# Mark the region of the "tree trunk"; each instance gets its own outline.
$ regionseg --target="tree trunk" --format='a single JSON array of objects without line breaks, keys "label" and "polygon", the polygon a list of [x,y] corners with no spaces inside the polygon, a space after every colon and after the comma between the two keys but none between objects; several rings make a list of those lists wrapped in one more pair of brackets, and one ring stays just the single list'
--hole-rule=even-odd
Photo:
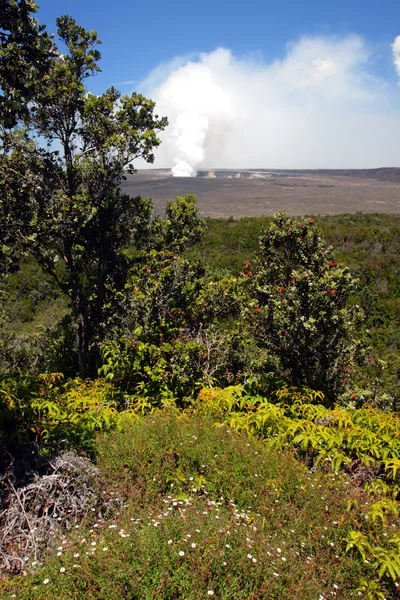
[{"label": "tree trunk", "polygon": [[80,315],[77,321],[78,325],[77,337],[78,339],[78,349],[79,367],[80,375],[83,379],[89,377],[90,372],[89,357],[89,338],[86,321],[84,315]]},{"label": "tree trunk", "polygon": [[81,378],[86,378],[90,376],[90,356],[89,352],[91,337],[91,330],[90,321],[88,313],[88,308],[82,293],[77,290],[72,299],[73,312],[77,326],[77,340],[78,348],[79,370]]}]

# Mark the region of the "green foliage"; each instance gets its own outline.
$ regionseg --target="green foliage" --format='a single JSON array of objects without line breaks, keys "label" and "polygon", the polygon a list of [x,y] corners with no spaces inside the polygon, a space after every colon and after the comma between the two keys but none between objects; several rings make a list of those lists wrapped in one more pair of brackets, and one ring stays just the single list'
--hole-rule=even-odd
[{"label": "green foliage", "polygon": [[195,303],[202,287],[203,270],[169,251],[163,251],[157,252],[153,250],[149,253],[145,253],[131,270],[129,278],[124,290],[118,296],[122,333],[126,335],[135,331],[142,340],[159,343],[163,341],[169,341],[175,338],[181,329],[189,329],[193,326]]},{"label": "green foliage", "polygon": [[123,339],[118,342],[105,342],[102,346],[103,364],[99,372],[106,380],[116,382],[130,396],[140,396],[146,398],[151,406],[161,406],[166,398],[173,397],[186,402],[201,384],[198,380],[200,376],[200,366],[201,346],[192,341],[176,343],[163,343],[159,345],[138,341],[133,344],[128,340]]},{"label": "green foliage", "polygon": [[[247,396],[243,387],[232,387],[225,389],[204,389],[200,391],[195,407],[197,412],[216,415],[226,420],[231,429],[262,438],[267,449],[285,451],[291,449],[313,469],[318,468],[326,471],[328,467],[336,475],[341,471],[351,477],[355,485],[363,486],[369,501],[362,500],[364,518],[355,522],[358,528],[350,530],[346,538],[346,553],[355,548],[363,560],[372,565],[371,579],[363,583],[365,591],[369,590],[370,598],[379,598],[382,591],[379,580],[399,581],[399,556],[400,538],[394,528],[398,528],[400,468],[400,419],[392,413],[380,411],[370,407],[348,410],[338,407],[329,409],[320,404],[309,404],[321,400],[321,394],[308,389],[297,389],[284,386],[276,392],[273,404],[260,397]],[[360,503],[352,500],[348,506],[348,510]]]},{"label": "green foliage", "polygon": [[77,371],[76,346],[76,335],[69,315],[70,311],[64,298],[55,287],[50,277],[44,276],[39,266],[32,260],[21,260],[19,272],[8,275],[0,289],[0,373],[13,372],[62,372],[67,376],[74,376]]},{"label": "green foliage", "polygon": [[167,201],[165,208],[166,219],[162,220],[158,215],[151,226],[151,236],[148,242],[148,246],[159,251],[166,250],[176,253],[181,253],[190,248],[201,239],[206,229],[206,225],[205,221],[198,218],[197,197],[193,194],[188,194],[182,197],[176,197],[175,201]]},{"label": "green foliage", "polygon": [[150,397],[153,404],[167,395],[175,395],[182,398],[191,394],[199,376],[199,354],[201,350],[200,344],[189,335],[193,322],[193,306],[201,285],[201,271],[171,252],[157,252],[153,249],[149,254],[145,254],[132,270],[124,291],[117,294],[117,300],[121,308],[119,315],[112,315],[113,333],[109,340],[102,343],[103,365],[99,372],[108,380],[116,381],[131,393]]},{"label": "green foliage", "polygon": [[375,594],[369,598],[393,597],[396,589],[385,574],[380,581],[373,577],[375,567],[365,561],[355,548],[346,552],[347,539],[355,539],[351,532],[353,524],[363,520],[362,504],[346,512],[346,505],[350,499],[363,500],[338,478],[310,472],[289,454],[281,454],[263,446],[262,442],[239,435],[209,416],[178,414],[162,411],[148,416],[121,431],[99,436],[98,463],[118,494],[122,489],[126,499],[124,511],[112,522],[96,521],[96,527],[69,533],[65,538],[61,553],[51,552],[44,561],[44,567],[32,569],[27,564],[28,575],[4,582],[2,592],[24,599],[86,597],[95,599],[118,598],[183,598],[193,600],[210,597],[209,591],[222,600],[242,600],[246,598],[298,598],[310,600],[333,593],[343,600],[354,596],[362,586]]},{"label": "green foliage", "polygon": [[50,60],[54,55],[55,49],[50,37],[45,31],[45,27],[39,24],[32,16],[37,10],[37,5],[31,0],[2,0],[0,7],[0,87],[2,91],[0,102],[1,124],[7,128],[13,127],[21,116],[28,116],[28,103],[34,99],[37,92],[38,83],[41,77],[48,71]]},{"label": "green foliage", "polygon": [[[369,407],[349,410],[339,407],[329,409],[320,404],[309,404],[310,400],[316,402],[322,395],[309,389],[295,389],[285,386],[275,392],[274,403],[267,401],[263,398],[246,395],[244,388],[235,386],[224,389],[204,389],[200,391],[195,405],[197,410],[209,414],[225,415],[233,429],[265,438],[265,442],[268,446],[281,449],[294,447],[298,456],[305,458],[312,465],[330,465],[332,471],[337,472],[343,468],[362,479],[363,475],[363,468],[373,468],[370,472],[385,478],[391,489],[398,484],[400,471],[400,419],[392,413],[380,411]],[[389,500],[385,505],[375,506],[374,520],[393,511]]]},{"label": "green foliage", "polygon": [[257,249],[260,233],[271,223],[271,218],[263,217],[247,217],[239,219],[216,219],[206,218],[206,230],[204,236],[196,245],[186,252],[186,256],[192,260],[202,260],[213,273],[223,272],[236,275],[240,272],[243,265]]},{"label": "green foliage", "polygon": [[142,406],[133,405],[121,414],[121,394],[110,384],[100,379],[96,381],[73,379],[64,382],[62,375],[54,373],[32,377],[6,378],[0,381],[0,434],[7,447],[13,452],[17,449],[32,444],[42,452],[53,453],[60,447],[70,446],[93,454],[95,447],[95,432],[106,431],[118,427],[124,422],[134,419]]},{"label": "green foliage", "polygon": [[[5,224],[1,242],[12,249],[18,243],[22,249],[33,255],[44,271],[52,276],[63,293],[69,298],[77,328],[80,373],[87,376],[95,360],[90,358],[90,347],[96,337],[101,335],[107,280],[117,285],[125,271],[125,261],[122,251],[127,245],[133,243],[151,216],[151,203],[138,198],[132,199],[120,192],[119,185],[125,170],[133,171],[132,161],[140,156],[150,163],[154,160],[153,151],[160,143],[156,133],[166,128],[167,120],[154,115],[155,104],[140,95],[123,96],[112,87],[99,97],[86,93],[85,80],[99,71],[99,58],[97,32],[87,32],[69,16],[57,19],[58,35],[67,48],[67,54],[52,56],[48,71],[37,84],[35,98],[29,106],[29,116],[21,121],[21,126],[29,124],[30,130],[19,128],[3,134],[0,161],[0,180],[2,184],[0,199],[0,221]],[[35,135],[48,144],[47,150],[33,140]],[[62,274],[56,264],[59,260],[65,262]],[[57,142],[62,150],[53,150],[53,142]]]},{"label": "green foliage", "polygon": [[124,290],[116,293],[116,302],[121,310],[110,315],[107,339],[102,344],[103,365],[100,370],[100,374],[124,387],[129,393],[148,396],[154,404],[169,394],[181,401],[194,396],[202,385],[213,385],[217,382],[227,385],[238,380],[247,374],[252,354],[256,354],[257,349],[239,318],[243,291],[238,278],[227,277],[217,281],[210,279],[202,268],[169,251],[152,251],[137,256]]},{"label": "green foliage", "polygon": [[[400,341],[398,333],[399,297],[399,279],[398,256],[400,249],[400,215],[370,214],[357,213],[349,215],[314,217],[315,223],[328,244],[333,244],[332,259],[338,264],[343,263],[349,267],[360,283],[348,302],[359,304],[365,314],[364,329],[370,332],[368,360],[352,377],[352,387],[342,400],[360,406],[365,401],[383,408],[397,409],[397,404],[400,397]],[[190,257],[203,259],[207,267],[215,273],[222,271],[236,274],[257,249],[258,235],[271,223],[271,219],[265,217],[234,219],[207,219],[208,228],[203,240],[190,251]],[[302,222],[306,224],[306,216]]]},{"label": "green foliage", "polygon": [[[41,77],[48,72],[51,59],[55,57],[55,48],[50,36],[31,14],[37,12],[37,5],[31,0],[1,0],[0,9],[0,153],[8,150],[6,141],[7,135],[2,139],[4,130],[14,127],[21,118],[29,120],[30,104],[37,94]],[[7,215],[12,211],[17,219],[22,216],[29,217],[29,212],[11,201],[0,197],[0,207],[6,206],[0,219],[0,276],[4,271],[15,270],[19,259],[19,254],[15,236],[9,231]],[[1,179],[1,183],[7,191],[9,184]]]},{"label": "green foliage", "polygon": [[[208,220],[204,239],[185,251],[186,263],[192,266],[194,272],[204,275],[202,284],[197,286],[198,295],[185,312],[190,316],[197,334],[190,333],[190,339],[196,338],[200,328],[213,341],[212,346],[225,352],[229,347],[228,357],[222,360],[227,368],[219,368],[211,380],[201,379],[207,384],[224,386],[242,381],[250,393],[268,396],[276,387],[276,380],[282,370],[279,353],[267,347],[256,349],[256,343],[251,331],[259,316],[257,303],[248,298],[249,279],[235,275],[256,248],[260,227],[270,223],[270,219],[247,218],[238,221]],[[347,387],[337,399],[345,406],[361,407],[364,403],[385,408],[394,408],[397,396],[399,363],[395,343],[396,307],[395,303],[396,283],[395,258],[397,254],[397,232],[399,228],[396,216],[372,215],[358,215],[318,218],[318,226],[328,240],[336,243],[332,261],[337,265],[344,260],[360,278],[360,284],[348,302],[348,307],[356,302],[362,305],[365,315],[364,325],[370,326],[372,347],[368,353],[368,359],[364,365],[350,371],[345,367],[344,379],[348,381]],[[3,303],[5,323],[3,331],[11,331],[7,348],[16,348],[16,358],[6,364],[43,366],[41,358],[47,346],[45,341],[49,323],[55,313],[53,308],[46,313],[46,295],[40,305],[42,282],[29,265],[23,265],[23,273],[10,276],[11,287],[7,284]],[[111,339],[120,338],[122,329],[129,340],[134,336],[135,320],[130,313],[128,296],[120,296],[118,300],[120,311],[115,310],[114,293],[123,282],[125,275],[118,283],[107,286],[105,313],[107,338],[110,333],[110,317],[114,327],[117,314],[132,325],[112,332]],[[140,210],[137,217],[140,221],[141,236],[136,236],[137,244],[149,249],[155,244],[162,248],[166,230],[153,223]],[[145,263],[149,257],[133,248],[123,255],[142,274],[137,282],[147,290]],[[73,373],[70,349],[60,361],[51,360],[45,368]],[[176,329],[171,320],[160,336],[165,335],[171,325],[169,341],[180,336],[188,321],[178,319]],[[376,281],[387,280],[388,286],[377,289]],[[27,360],[25,349],[20,357],[19,348],[29,348],[31,359]],[[48,298],[54,297],[55,291],[46,283]],[[158,258],[148,260],[156,271]],[[195,259],[202,259],[203,267],[199,267]],[[385,302],[384,310],[376,307],[377,297],[381,308]],[[377,243],[383,246],[377,255]],[[367,267],[369,275],[367,281],[364,272]],[[36,297],[35,285],[40,293]],[[381,323],[378,327],[378,313]],[[63,334],[58,338],[62,342]]]},{"label": "green foliage", "polygon": [[354,370],[355,363],[362,354],[362,345],[357,335],[362,314],[357,306],[348,306],[348,299],[356,288],[356,282],[347,268],[337,265],[334,260],[329,260],[331,250],[326,248],[321,236],[315,228],[314,219],[290,219],[283,213],[275,216],[273,223],[260,237],[259,249],[254,261],[244,264],[244,276],[248,282],[253,300],[247,312],[252,318],[254,334],[259,343],[279,359],[281,374],[288,373],[291,381],[296,385],[304,385],[321,390],[332,400]]}]

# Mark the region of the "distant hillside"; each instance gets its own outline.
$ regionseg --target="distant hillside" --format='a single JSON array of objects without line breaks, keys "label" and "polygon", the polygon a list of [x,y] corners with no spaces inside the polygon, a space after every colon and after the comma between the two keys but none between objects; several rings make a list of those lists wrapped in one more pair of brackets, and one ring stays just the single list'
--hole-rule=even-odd
[{"label": "distant hillside", "polygon": [[340,177],[351,177],[373,179],[383,181],[396,182],[400,182],[400,168],[392,167],[388,168],[364,169],[322,169],[300,170],[288,170],[284,169],[280,170],[272,169],[226,169],[204,170],[198,172],[196,177],[205,178],[234,178],[257,179],[284,177],[319,176]]}]

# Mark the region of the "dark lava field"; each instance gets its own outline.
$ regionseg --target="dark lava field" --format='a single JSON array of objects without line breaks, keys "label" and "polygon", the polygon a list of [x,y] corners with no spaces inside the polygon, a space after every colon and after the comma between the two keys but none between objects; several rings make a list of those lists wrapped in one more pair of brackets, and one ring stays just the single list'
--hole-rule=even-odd
[{"label": "dark lava field", "polygon": [[126,181],[122,183],[123,190],[133,196],[140,196],[152,199],[157,211],[162,212],[166,201],[190,193],[197,194],[200,215],[211,217],[235,217],[270,215],[283,210],[292,215],[329,215],[346,213],[363,212],[400,213],[400,169],[384,169],[362,170],[275,171],[263,169],[201,171],[196,178],[176,178],[171,176],[168,170],[154,169],[142,170],[133,175],[128,175]]}]

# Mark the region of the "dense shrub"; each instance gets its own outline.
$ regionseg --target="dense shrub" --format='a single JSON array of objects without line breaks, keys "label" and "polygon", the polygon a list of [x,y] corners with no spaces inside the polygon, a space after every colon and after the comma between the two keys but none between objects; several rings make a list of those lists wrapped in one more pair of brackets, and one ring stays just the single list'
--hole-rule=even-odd
[{"label": "dense shrub", "polygon": [[294,385],[306,385],[317,390],[322,390],[333,400],[354,372],[355,363],[363,357],[363,347],[358,331],[361,321],[362,313],[357,305],[349,306],[349,299],[356,289],[357,282],[346,267],[338,265],[331,257],[331,249],[327,248],[312,219],[290,219],[283,213],[276,216],[270,227],[264,231],[259,240],[259,249],[253,261],[248,261],[244,266],[244,276],[248,281],[252,302],[247,313],[253,324],[254,335],[260,344],[277,357],[281,375],[287,374]]}]

